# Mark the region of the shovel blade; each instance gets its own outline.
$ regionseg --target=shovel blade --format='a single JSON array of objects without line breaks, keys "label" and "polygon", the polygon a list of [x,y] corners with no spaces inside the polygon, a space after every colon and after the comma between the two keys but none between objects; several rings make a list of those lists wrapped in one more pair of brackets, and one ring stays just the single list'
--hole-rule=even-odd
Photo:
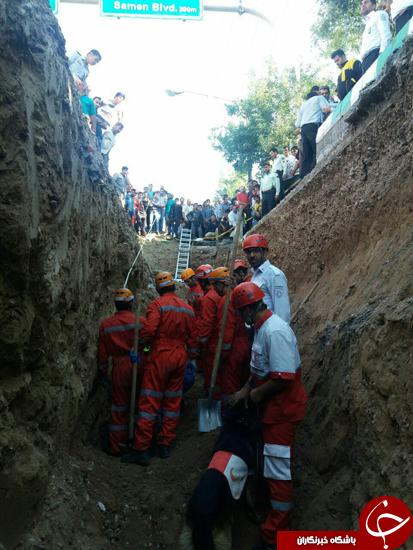
[{"label": "shovel blade", "polygon": [[198,430],[200,433],[204,433],[212,431],[222,426],[221,411],[221,401],[213,400],[207,398],[205,399],[198,399]]}]

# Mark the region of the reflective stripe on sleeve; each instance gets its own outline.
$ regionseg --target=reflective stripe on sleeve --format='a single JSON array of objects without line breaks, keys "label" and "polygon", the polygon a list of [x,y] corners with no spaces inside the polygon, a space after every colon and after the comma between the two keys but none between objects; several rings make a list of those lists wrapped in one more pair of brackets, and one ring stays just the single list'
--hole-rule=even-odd
[{"label": "reflective stripe on sleeve", "polygon": [[285,502],[274,500],[271,499],[271,509],[279,511],[286,512],[292,509],[293,507],[293,502]]},{"label": "reflective stripe on sleeve", "polygon": [[291,450],[289,446],[273,444],[264,444],[264,478],[269,479],[288,481],[291,480]]},{"label": "reflective stripe on sleeve", "polygon": [[108,334],[114,332],[118,332],[131,330],[137,328],[142,328],[142,324],[138,324],[132,323],[133,324],[128,324],[112,326],[107,327],[103,330],[104,334]]},{"label": "reflective stripe on sleeve", "polygon": [[173,418],[178,418],[180,415],[180,413],[178,412],[166,410],[163,410],[162,412],[163,416]]},{"label": "reflective stripe on sleeve", "polygon": [[166,306],[161,306],[160,309],[161,312],[172,311],[178,312],[180,313],[184,313],[192,317],[194,317],[194,312],[191,310],[184,307],[172,306],[173,305],[168,305]]},{"label": "reflective stripe on sleeve", "polygon": [[126,424],[120,424],[118,425],[112,424],[110,425],[109,426],[109,431],[112,432],[116,432],[127,431],[128,427],[128,425]]},{"label": "reflective stripe on sleeve", "polygon": [[142,389],[141,391],[141,395],[147,396],[154,397],[162,398],[164,394],[161,392],[155,390],[149,389]]},{"label": "reflective stripe on sleeve", "polygon": [[157,414],[145,412],[146,411],[140,411],[137,416],[138,419],[141,418],[149,420],[157,420],[155,419],[159,416]]},{"label": "reflective stripe on sleeve", "polygon": [[181,397],[183,394],[182,390],[180,391],[165,391],[164,394],[165,397],[173,398],[174,397]]}]

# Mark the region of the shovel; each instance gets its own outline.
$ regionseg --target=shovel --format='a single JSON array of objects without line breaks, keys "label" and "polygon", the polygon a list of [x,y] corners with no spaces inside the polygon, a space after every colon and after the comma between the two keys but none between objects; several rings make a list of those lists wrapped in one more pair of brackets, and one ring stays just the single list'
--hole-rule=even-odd
[{"label": "shovel", "polygon": [[[198,399],[198,431],[202,433],[209,432],[214,430],[222,425],[221,412],[221,400],[213,400],[213,394],[219,367],[222,348],[226,324],[228,309],[232,287],[228,286],[226,290],[224,306],[220,333],[214,358],[211,380],[208,397],[203,399]],[[232,273],[236,256],[242,219],[243,219],[243,207],[240,207],[238,215],[229,265],[230,274]]]}]

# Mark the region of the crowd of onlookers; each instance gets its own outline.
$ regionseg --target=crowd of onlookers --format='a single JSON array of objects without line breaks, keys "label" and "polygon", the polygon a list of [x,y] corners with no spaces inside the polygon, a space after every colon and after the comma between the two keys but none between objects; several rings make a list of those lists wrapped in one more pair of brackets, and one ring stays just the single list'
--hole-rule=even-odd
[{"label": "crowd of onlookers", "polygon": [[[129,213],[136,230],[143,236],[149,232],[162,233],[177,237],[182,227],[191,227],[194,237],[203,237],[209,233],[230,234],[236,219],[239,206],[244,205],[244,224],[246,231],[279,203],[294,182],[311,172],[316,163],[316,141],[318,129],[389,44],[394,32],[398,32],[413,18],[413,0],[381,0],[380,10],[375,0],[361,0],[361,13],[366,21],[360,48],[360,60],[353,58],[348,59],[343,49],[336,49],[330,56],[340,70],[334,97],[328,85],[312,87],[300,109],[295,124],[299,140],[299,147],[284,147],[282,155],[274,146],[269,153],[269,158],[261,166],[261,179],[249,181],[247,185],[238,189],[233,197],[223,196],[211,203],[209,199],[200,205],[182,197],[176,198],[162,187],[154,192],[151,186],[145,187],[142,192],[137,192],[130,184],[127,167],[123,167],[120,173],[113,176],[117,192]],[[69,67],[78,90],[82,109],[108,168],[109,154],[115,144],[116,136],[123,128],[123,115],[120,105],[125,99],[125,93],[117,92],[111,100],[103,100],[98,95],[90,99],[87,81],[89,67],[101,62],[101,54],[96,50],[91,50],[85,57],[76,52],[69,56]]]},{"label": "crowd of onlookers", "polygon": [[336,98],[332,97],[328,86],[314,86],[307,96],[297,116],[296,125],[297,131],[300,135],[300,155],[301,165],[300,172],[302,177],[312,171],[316,163],[316,140],[318,129],[329,115],[346,96],[361,77],[372,65],[391,42],[394,32],[398,33],[413,17],[413,0],[382,0],[378,8],[376,0],[361,0],[361,14],[365,21],[365,26],[361,41],[360,54],[361,61],[355,58],[348,59],[343,49],[338,49],[331,53],[331,58],[340,70],[337,82]]},{"label": "crowd of onlookers", "polygon": [[96,137],[96,144],[102,155],[106,168],[108,168],[109,158],[109,154],[116,142],[116,135],[120,133],[123,129],[123,113],[120,106],[127,96],[122,92],[117,92],[112,99],[104,100],[101,96],[89,97],[90,91],[87,82],[87,78],[89,74],[89,67],[95,65],[100,62],[102,58],[100,52],[94,49],[89,52],[86,56],[82,56],[79,52],[75,52],[68,56],[69,67],[79,94],[82,111],[87,119],[90,130]]},{"label": "crowd of onlookers", "polygon": [[131,184],[128,173],[128,167],[124,166],[119,173],[113,175],[114,186],[121,201],[127,211],[136,230],[142,237],[150,233],[165,234],[178,239],[182,228],[191,228],[193,238],[202,238],[206,236],[213,238],[217,235],[230,237],[235,226],[240,206],[243,206],[243,227],[246,232],[254,225],[280,201],[299,177],[298,147],[285,146],[281,155],[275,147],[270,150],[270,161],[263,163],[263,174],[260,180],[249,180],[247,184],[239,187],[231,197],[226,194],[219,195],[212,201],[208,199],[201,203],[197,203],[183,197],[175,197],[161,185],[159,190],[154,190],[152,185],[145,186],[142,191],[137,191]]}]

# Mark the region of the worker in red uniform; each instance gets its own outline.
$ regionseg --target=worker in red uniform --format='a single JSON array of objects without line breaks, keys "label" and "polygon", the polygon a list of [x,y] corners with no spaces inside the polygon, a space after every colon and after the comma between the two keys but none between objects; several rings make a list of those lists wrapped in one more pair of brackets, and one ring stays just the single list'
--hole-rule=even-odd
[{"label": "worker in red uniform", "polygon": [[204,376],[204,386],[205,390],[209,389],[215,353],[219,335],[218,328],[218,313],[219,305],[225,292],[226,284],[225,280],[229,279],[229,270],[224,267],[220,267],[213,270],[207,275],[210,284],[210,288],[205,295],[202,304],[201,316],[199,317],[197,329],[197,337],[198,343],[201,349],[201,358],[200,362]]},{"label": "worker in red uniform", "polygon": [[210,283],[208,277],[209,273],[213,270],[212,266],[208,264],[204,264],[195,269],[195,276],[202,289],[204,293],[204,295],[207,293],[210,288]]},{"label": "worker in red uniform", "polygon": [[251,279],[252,275],[249,271],[249,267],[246,261],[241,259],[236,259],[234,263],[233,274],[234,279],[236,284],[240,284],[240,283],[248,281]]},{"label": "worker in red uniform", "polygon": [[271,504],[270,512],[261,527],[261,543],[257,549],[270,550],[276,548],[277,531],[287,529],[290,511],[293,505],[293,489],[291,472],[292,452],[296,427],[305,415],[307,396],[301,381],[300,357],[295,336],[290,326],[277,315],[271,312],[264,302],[265,292],[251,281],[239,284],[234,290],[232,298],[234,307],[239,310],[244,321],[249,325],[254,325],[254,339],[252,347],[250,369],[252,374],[246,385],[233,396],[229,402],[233,405],[248,398],[259,407],[264,445],[264,477],[269,484]]},{"label": "worker in red uniform", "polygon": [[[132,376],[130,353],[133,349],[136,320],[135,314],[131,311],[134,299],[133,293],[128,288],[122,288],[115,291],[115,301],[116,313],[104,320],[101,324],[99,330],[99,343],[98,350],[99,368],[101,376],[110,378],[112,391],[111,400],[111,418],[109,426],[110,453],[116,456],[120,455],[120,446],[127,443],[128,433],[129,410]],[[110,358],[112,362],[111,370],[109,370],[109,362]]]},{"label": "worker in red uniform", "polygon": [[195,276],[195,270],[189,268],[182,271],[181,276],[181,280],[187,285],[189,289],[188,300],[189,304],[193,307],[196,317],[199,317],[201,313],[202,301],[204,293],[198,281]]},{"label": "worker in red uniform", "polygon": [[[222,356],[218,380],[222,392],[221,397],[223,407],[225,407],[230,396],[244,386],[249,377],[249,369],[251,345],[251,341],[250,331],[246,326],[244,321],[238,310],[233,307],[232,296],[233,290],[231,290],[231,298],[229,302],[225,327],[222,351]],[[242,260],[235,260],[233,275],[236,280],[247,277],[248,269],[248,265]],[[219,326],[220,332],[223,318],[224,300],[220,303],[218,312]],[[238,261],[241,265],[237,266]]]},{"label": "worker in red uniform", "polygon": [[160,458],[169,458],[170,448],[176,437],[176,430],[180,414],[185,368],[188,356],[188,347],[191,342],[192,327],[194,323],[194,313],[193,308],[175,294],[175,286],[173,276],[166,271],[156,274],[155,281],[156,288],[160,296],[151,302],[147,309],[139,339],[152,347],[144,371],[138,407],[139,411],[136,426],[133,451],[122,457],[123,462],[139,464],[145,466],[149,464],[150,458],[149,450],[154,436],[154,428],[159,415],[161,415],[161,424],[157,439]]}]

